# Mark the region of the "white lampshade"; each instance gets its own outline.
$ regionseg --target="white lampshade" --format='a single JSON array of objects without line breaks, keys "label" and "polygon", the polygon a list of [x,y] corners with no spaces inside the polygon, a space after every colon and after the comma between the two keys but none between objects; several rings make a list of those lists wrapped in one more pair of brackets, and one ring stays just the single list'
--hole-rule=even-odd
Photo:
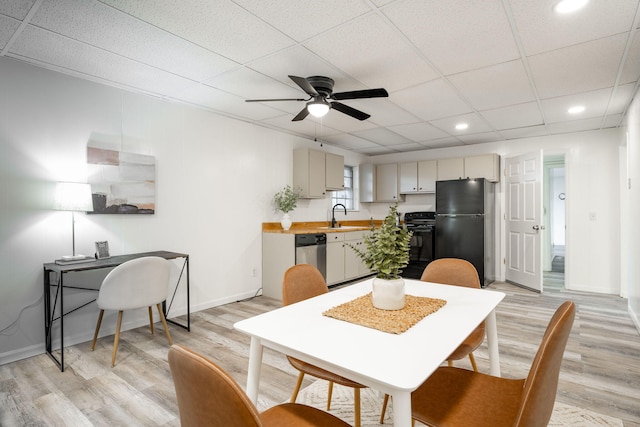
[{"label": "white lampshade", "polygon": [[56,191],[54,203],[54,209],[58,210],[75,211],[88,212],[93,211],[93,204],[90,184],[84,183],[79,183],[61,182],[56,184]]},{"label": "white lampshade", "polygon": [[319,118],[325,116],[328,112],[330,108],[328,103],[323,100],[315,100],[307,103],[307,109],[310,114],[315,117]]}]

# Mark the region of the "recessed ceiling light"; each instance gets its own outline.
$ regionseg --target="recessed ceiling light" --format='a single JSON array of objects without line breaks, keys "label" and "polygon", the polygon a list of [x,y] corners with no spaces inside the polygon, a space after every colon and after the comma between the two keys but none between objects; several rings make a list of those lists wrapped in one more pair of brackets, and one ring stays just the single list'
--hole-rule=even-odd
[{"label": "recessed ceiling light", "polygon": [[581,105],[577,105],[569,108],[568,111],[569,114],[577,114],[581,113],[585,111],[585,106]]},{"label": "recessed ceiling light", "polygon": [[456,124],[455,128],[457,129],[455,130],[466,130],[468,128],[468,124],[466,123],[458,123],[460,124]]},{"label": "recessed ceiling light", "polygon": [[588,2],[588,0],[562,0],[555,4],[553,10],[557,13],[562,14],[569,13],[573,12],[585,6]]}]

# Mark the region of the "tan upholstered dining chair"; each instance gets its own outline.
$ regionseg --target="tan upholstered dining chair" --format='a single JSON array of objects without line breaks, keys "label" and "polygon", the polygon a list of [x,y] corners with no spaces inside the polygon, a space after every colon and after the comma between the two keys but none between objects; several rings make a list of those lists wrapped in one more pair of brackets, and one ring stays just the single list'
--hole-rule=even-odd
[{"label": "tan upholstered dining chair", "polygon": [[557,391],[560,367],[575,315],[575,303],[566,300],[556,311],[548,325],[527,377],[523,379],[502,378],[455,367],[440,367],[412,395],[412,418],[432,427],[451,426],[504,427],[538,427],[547,426],[552,414]]},{"label": "tan upholstered dining chair", "polygon": [[[453,258],[442,258],[430,262],[425,269],[421,277],[421,281],[467,287],[476,288],[481,288],[478,272],[474,266],[466,260]],[[473,353],[483,342],[485,335],[485,325],[483,321],[458,347],[447,359],[448,366],[453,366],[453,361],[462,359],[468,355],[474,371],[478,372],[476,361]],[[389,396],[385,395],[383,403],[383,409],[380,421],[382,424]]]},{"label": "tan upholstered dining chair", "polygon": [[112,366],[114,366],[120,337],[120,332],[124,310],[128,310],[147,307],[148,309],[151,333],[154,333],[152,306],[156,305],[162,323],[170,346],[173,342],[160,304],[167,299],[169,289],[170,263],[166,259],[159,257],[143,257],[128,261],[116,267],[106,275],[101,285],[96,303],[100,309],[91,349],[94,351],[105,309],[118,311],[118,316],[112,355]]},{"label": "tan upholstered dining chair", "polygon": [[274,406],[260,414],[244,391],[230,375],[213,362],[191,350],[174,344],[169,351],[168,360],[174,384],[182,426],[197,427],[223,426],[228,427],[348,427],[347,423],[328,413],[312,407],[300,404],[287,403]]},{"label": "tan upholstered dining chair", "polygon": [[[466,260],[454,258],[441,258],[433,261],[427,265],[421,277],[421,281],[474,288],[481,288],[478,272],[474,266]],[[468,355],[474,371],[478,371],[476,362],[473,353],[483,342],[485,335],[485,325],[483,321],[447,359],[448,365],[453,367],[453,361],[462,359]]]},{"label": "tan upholstered dining chair", "polygon": [[[283,281],[282,292],[282,301],[285,306],[291,304],[313,297],[323,294],[328,292],[328,288],[322,275],[316,267],[306,264],[300,264],[291,267],[285,272]],[[327,410],[330,410],[333,385],[335,383],[345,386],[354,388],[354,418],[356,427],[360,427],[361,423],[360,410],[360,389],[367,387],[363,385],[295,358],[287,356],[289,363],[299,371],[298,379],[290,402],[295,402],[301,386],[305,374],[318,378],[329,381]]]}]

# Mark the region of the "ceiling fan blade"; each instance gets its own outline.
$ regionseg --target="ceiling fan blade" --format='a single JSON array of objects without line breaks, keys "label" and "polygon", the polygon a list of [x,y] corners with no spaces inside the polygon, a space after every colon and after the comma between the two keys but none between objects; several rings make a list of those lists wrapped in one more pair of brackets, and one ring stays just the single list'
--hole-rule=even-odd
[{"label": "ceiling fan blade", "polygon": [[370,98],[383,97],[389,97],[388,92],[383,88],[379,88],[375,89],[370,89],[354,91],[344,92],[335,93],[331,95],[331,99],[339,100],[354,99]]},{"label": "ceiling fan blade", "polygon": [[296,99],[290,98],[292,99],[249,99],[244,101],[247,102],[263,102],[282,101],[306,101],[309,99],[304,99],[298,98],[300,99]]},{"label": "ceiling fan blade", "polygon": [[337,102],[332,102],[330,107],[350,116],[362,121],[368,119],[370,115],[359,110],[353,108],[341,103]]},{"label": "ceiling fan blade", "polygon": [[306,106],[291,120],[294,121],[300,121],[307,117],[309,113],[306,107]]},{"label": "ceiling fan blade", "polygon": [[296,76],[289,75],[288,77],[294,81],[298,86],[308,94],[312,96],[318,96],[319,94],[314,88],[305,78]]}]

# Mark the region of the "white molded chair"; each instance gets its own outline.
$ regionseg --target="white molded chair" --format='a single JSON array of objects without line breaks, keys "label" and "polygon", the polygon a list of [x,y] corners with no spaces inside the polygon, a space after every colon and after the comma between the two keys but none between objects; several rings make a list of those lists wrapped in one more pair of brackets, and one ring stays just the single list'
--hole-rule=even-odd
[{"label": "white molded chair", "polygon": [[116,267],[107,275],[103,281],[96,301],[100,311],[91,348],[92,352],[94,350],[105,309],[118,311],[118,317],[112,356],[112,366],[114,366],[118,347],[123,311],[140,308],[148,307],[151,334],[154,334],[152,305],[156,305],[161,320],[170,345],[173,344],[163,312],[160,304],[167,299],[169,289],[170,263],[166,259],[159,257],[144,257],[128,261]]}]

